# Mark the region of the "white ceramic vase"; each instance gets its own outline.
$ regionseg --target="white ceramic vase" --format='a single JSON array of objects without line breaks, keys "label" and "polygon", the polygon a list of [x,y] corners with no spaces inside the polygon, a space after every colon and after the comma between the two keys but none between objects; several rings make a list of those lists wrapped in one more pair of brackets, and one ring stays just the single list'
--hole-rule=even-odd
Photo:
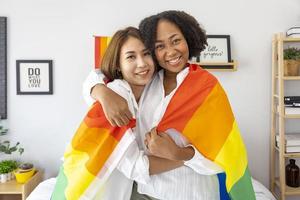
[{"label": "white ceramic vase", "polygon": [[8,180],[8,173],[4,174],[0,174],[0,182],[3,183],[7,182]]}]

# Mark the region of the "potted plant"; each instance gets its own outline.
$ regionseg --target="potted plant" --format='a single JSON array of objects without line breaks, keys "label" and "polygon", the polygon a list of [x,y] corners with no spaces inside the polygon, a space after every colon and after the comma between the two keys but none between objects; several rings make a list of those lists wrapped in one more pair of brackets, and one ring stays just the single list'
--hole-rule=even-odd
[{"label": "potted plant", "polygon": [[34,164],[28,163],[24,163],[20,165],[17,170],[14,171],[14,173],[16,177],[17,182],[20,183],[24,183],[28,181],[34,174],[36,170],[35,169],[33,165]]},{"label": "potted plant", "polygon": [[300,61],[300,49],[299,49],[295,47],[290,47],[286,49],[284,49],[284,76],[297,76],[299,75]]},{"label": "potted plant", "polygon": [[13,174],[12,172],[18,168],[18,163],[16,161],[12,160],[4,160],[0,162],[0,182],[3,183],[8,181],[14,178]]}]

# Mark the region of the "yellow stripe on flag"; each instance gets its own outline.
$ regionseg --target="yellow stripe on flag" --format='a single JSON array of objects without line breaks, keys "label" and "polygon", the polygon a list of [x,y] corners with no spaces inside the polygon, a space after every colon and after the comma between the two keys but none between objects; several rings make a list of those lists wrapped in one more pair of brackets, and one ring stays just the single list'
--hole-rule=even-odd
[{"label": "yellow stripe on flag", "polygon": [[234,184],[244,175],[248,163],[247,160],[247,156],[246,149],[245,147],[238,128],[236,121],[234,121],[233,125],[232,130],[220,152],[217,156],[215,160],[215,162],[222,166],[226,173],[226,183],[227,191],[229,192]]},{"label": "yellow stripe on flag", "polygon": [[113,37],[107,37],[106,46],[108,46],[112,38]]},{"label": "yellow stripe on flag", "polygon": [[77,132],[73,139],[72,144],[73,148],[80,151],[87,152],[90,159],[86,163],[87,168],[92,174],[97,175],[99,171],[104,165],[104,164],[110,155],[113,151],[118,142],[110,133],[108,129],[102,128],[90,128],[83,122]]},{"label": "yellow stripe on flag", "polygon": [[[68,180],[68,185],[65,191],[65,195],[67,200],[79,199],[80,197],[88,187],[95,177],[95,176],[90,173],[84,166],[85,166],[85,164],[89,158],[88,154],[83,152],[77,151],[75,150],[70,146],[65,155],[65,161],[63,166],[64,170],[64,172]],[[80,182],[80,184],[76,183]]]},{"label": "yellow stripe on flag", "polygon": [[107,44],[107,37],[101,37],[100,50],[101,56],[100,54],[101,57],[101,61],[103,57],[107,47],[108,42]]}]

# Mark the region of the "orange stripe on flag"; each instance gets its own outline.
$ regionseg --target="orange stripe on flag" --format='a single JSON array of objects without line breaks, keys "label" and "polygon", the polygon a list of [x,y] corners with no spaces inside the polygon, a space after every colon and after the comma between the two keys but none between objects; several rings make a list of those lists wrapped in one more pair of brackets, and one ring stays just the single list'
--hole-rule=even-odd
[{"label": "orange stripe on flag", "polygon": [[194,145],[201,153],[210,159],[214,160],[225,142],[232,129],[234,118],[233,114],[225,93],[222,88],[218,83],[214,88],[207,98],[205,102],[199,107],[190,120],[183,131],[183,135],[184,135],[191,141],[197,141]]},{"label": "orange stripe on flag", "polygon": [[[195,108],[198,108],[204,102],[206,98],[214,87],[217,82],[216,78],[211,75],[206,71],[199,68],[195,71],[190,67],[190,72],[178,89],[171,100],[161,121],[158,127],[158,131],[166,130],[171,127],[176,129],[180,132],[182,132],[185,126],[195,112]],[[184,112],[184,117],[180,114]],[[180,108],[180,110],[177,109]]]},{"label": "orange stripe on flag", "polygon": [[159,132],[164,131],[170,128],[174,128],[185,135],[189,141],[193,141],[197,149],[207,157],[213,161],[221,148],[231,130],[234,119],[230,106],[225,93],[215,77],[205,70],[198,68],[190,68],[190,72],[176,92],[171,100],[161,121],[157,128]]},{"label": "orange stripe on flag", "polygon": [[84,120],[81,124],[72,140],[72,148],[75,150],[87,153],[89,156],[86,166],[89,172],[96,176],[102,167],[113,151],[115,147],[121,139],[125,133],[128,128],[132,128],[135,124],[135,120],[131,120],[129,125],[121,127],[112,127],[106,119],[102,108],[100,103],[96,102],[92,106]]},{"label": "orange stripe on flag", "polygon": [[109,130],[101,128],[90,128],[83,122],[80,126],[75,135],[72,141],[72,146],[74,150],[85,152],[89,155],[89,159],[86,164],[86,166],[89,172],[96,176],[110,155],[113,151],[118,142],[113,136],[109,134]]}]

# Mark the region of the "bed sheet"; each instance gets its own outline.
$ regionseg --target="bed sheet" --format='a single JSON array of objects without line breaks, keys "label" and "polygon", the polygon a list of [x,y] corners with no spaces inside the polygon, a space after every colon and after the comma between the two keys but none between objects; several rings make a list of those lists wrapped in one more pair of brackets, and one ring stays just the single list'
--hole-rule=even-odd
[{"label": "bed sheet", "polygon": [[[35,189],[28,197],[27,200],[50,200],[51,195],[55,185],[56,179],[57,178],[50,178],[40,183]],[[256,200],[276,200],[275,198],[267,188],[261,183],[254,179],[252,179],[252,181],[256,197]]]}]

